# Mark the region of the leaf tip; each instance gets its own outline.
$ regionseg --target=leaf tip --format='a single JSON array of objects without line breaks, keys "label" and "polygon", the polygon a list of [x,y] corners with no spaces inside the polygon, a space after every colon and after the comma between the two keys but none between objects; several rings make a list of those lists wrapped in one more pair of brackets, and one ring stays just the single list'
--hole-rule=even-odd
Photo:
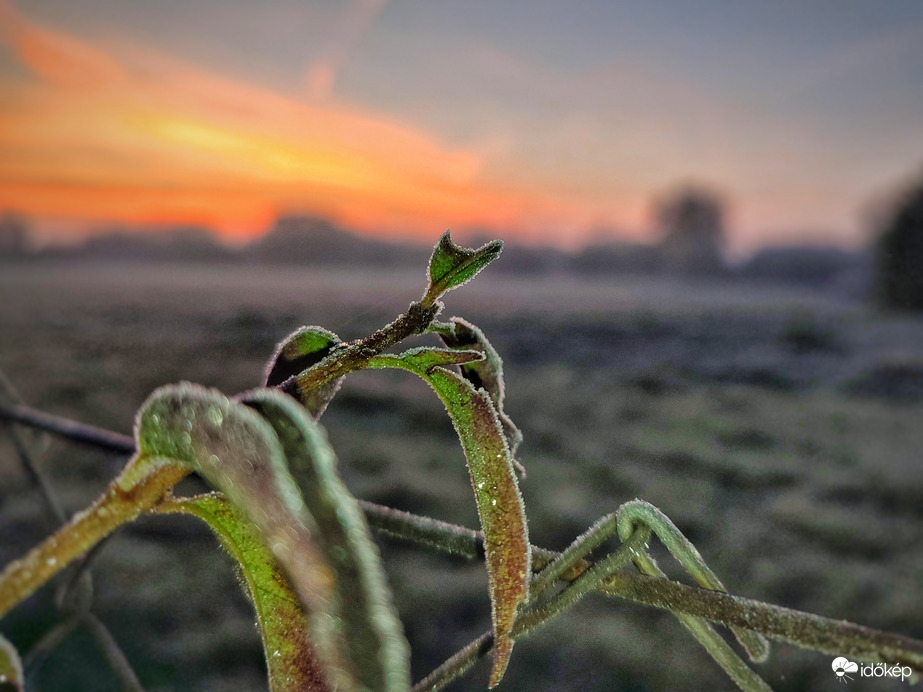
[{"label": "leaf tip", "polygon": [[467,282],[499,256],[503,248],[503,240],[493,240],[476,249],[466,248],[458,245],[452,239],[448,229],[439,239],[430,258],[429,269],[429,286],[425,298],[429,302],[433,302],[446,292]]},{"label": "leaf tip", "polygon": [[511,656],[514,640],[508,636],[495,636],[494,656],[492,669],[488,687],[491,689],[495,688],[501,681],[505,674]]},{"label": "leaf tip", "polygon": [[12,692],[22,692],[24,689],[24,671],[21,659],[15,647],[7,639],[0,635],[0,689],[9,690]]}]

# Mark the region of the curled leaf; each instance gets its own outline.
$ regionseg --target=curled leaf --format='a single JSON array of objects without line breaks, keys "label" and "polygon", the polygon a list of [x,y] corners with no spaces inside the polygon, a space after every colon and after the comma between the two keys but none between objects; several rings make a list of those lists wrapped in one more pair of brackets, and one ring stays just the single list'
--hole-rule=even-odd
[{"label": "curled leaf", "polygon": [[182,513],[198,517],[207,523],[222,545],[238,564],[241,582],[254,607],[265,655],[271,692],[327,692],[331,689],[327,684],[322,666],[308,638],[306,614],[289,580],[263,542],[254,525],[242,516],[223,495],[215,493],[186,498],[173,498],[156,508],[159,513]]},{"label": "curled leaf", "polygon": [[[337,335],[321,327],[311,326],[298,329],[279,344],[268,365],[265,381],[266,386],[277,386],[298,375],[322,360],[342,343]],[[285,387],[286,391],[296,397],[299,401],[310,413],[315,420],[319,419],[342,383],[342,377],[324,383],[315,389],[305,390],[294,387]]]},{"label": "curled leaf", "polygon": [[372,539],[362,510],[337,475],[335,456],[322,429],[290,398],[268,389],[248,393],[244,400],[264,417],[275,430],[288,460],[290,471],[301,489],[306,504],[318,529],[316,538],[334,574],[334,584],[346,645],[358,682],[371,690],[402,692],[410,688],[409,649],[393,605],[390,591],[377,548]]},{"label": "curled leaf", "polygon": [[501,254],[503,246],[502,240],[494,240],[477,249],[464,248],[453,242],[448,230],[440,238],[430,259],[429,270],[430,283],[424,301],[430,304],[446,292],[467,282]]},{"label": "curled leaf", "polygon": [[7,692],[21,692],[25,689],[24,684],[24,678],[22,662],[16,649],[7,639],[0,635],[0,690]]},{"label": "curled leaf", "polygon": [[432,351],[425,349],[415,349],[400,355],[384,355],[371,359],[369,366],[375,368],[400,368],[417,374],[433,388],[447,409],[464,450],[475,495],[485,542],[485,554],[489,580],[495,650],[490,686],[495,686],[502,679],[514,644],[510,634],[519,608],[528,598],[531,555],[525,511],[513,466],[512,457],[491,399],[485,389],[477,389],[467,380],[456,373],[432,363]]},{"label": "curled leaf", "polygon": [[[236,401],[231,401],[219,392],[194,385],[182,384],[160,388],[151,395],[140,411],[136,431],[140,456],[148,458],[165,458],[196,471],[222,492],[259,531],[263,541],[286,574],[307,612],[312,642],[323,665],[328,684],[335,689],[350,690],[357,687],[343,637],[332,570],[312,537],[317,529],[302,499],[300,490],[288,471],[285,454],[272,426],[255,411]],[[274,391],[274,396],[285,399],[285,395]]]},{"label": "curled leaf", "polygon": [[[624,540],[634,531],[637,524],[646,525],[659,537],[671,554],[701,586],[707,589],[723,592],[727,591],[723,583],[707,565],[699,552],[672,521],[660,510],[650,503],[638,499],[624,503],[618,510],[618,529],[620,537]],[[761,662],[767,660],[769,653],[769,644],[763,636],[753,631],[737,627],[731,627],[733,632],[740,643],[754,661]],[[645,556],[634,558],[643,572],[656,574],[654,565],[648,563]]]},{"label": "curled leaf", "polygon": [[481,330],[470,322],[458,317],[452,317],[447,324],[440,324],[434,329],[449,348],[473,351],[483,354],[482,359],[464,364],[461,368],[462,375],[471,382],[475,389],[484,388],[489,395],[500,420],[511,454],[515,455],[517,449],[522,440],[522,434],[502,408],[505,395],[505,386],[503,378],[502,359]]}]

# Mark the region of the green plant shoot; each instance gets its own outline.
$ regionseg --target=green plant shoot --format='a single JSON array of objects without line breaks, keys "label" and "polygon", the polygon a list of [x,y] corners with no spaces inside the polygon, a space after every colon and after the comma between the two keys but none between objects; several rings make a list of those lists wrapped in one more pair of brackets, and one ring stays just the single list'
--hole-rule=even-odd
[{"label": "green plant shoot", "polygon": [[500,421],[489,394],[483,389],[476,389],[467,379],[444,367],[450,363],[458,364],[461,354],[471,362],[470,353],[482,358],[480,353],[421,348],[408,351],[400,355],[382,355],[371,360],[370,367],[391,367],[407,370],[418,375],[432,387],[448,411],[464,449],[485,540],[485,551],[489,578],[494,636],[494,664],[490,681],[491,688],[502,680],[513,646],[511,633],[519,607],[528,599],[531,554],[525,510],[517,482],[511,453]]}]

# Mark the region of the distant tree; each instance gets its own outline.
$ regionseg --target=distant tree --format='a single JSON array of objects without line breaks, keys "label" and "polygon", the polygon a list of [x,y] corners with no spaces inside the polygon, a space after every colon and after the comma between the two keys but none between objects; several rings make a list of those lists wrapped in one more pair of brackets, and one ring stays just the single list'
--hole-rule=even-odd
[{"label": "distant tree", "polygon": [[28,252],[28,229],[23,218],[14,214],[8,213],[0,216],[0,258],[22,256]]},{"label": "distant tree", "polygon": [[876,275],[875,286],[877,301],[884,308],[923,312],[923,175],[917,181],[898,196],[889,213],[884,216],[884,223],[880,225],[876,250]]},{"label": "distant tree", "polygon": [[724,269],[722,250],[725,240],[724,217],[725,202],[715,193],[695,186],[684,186],[668,194],[654,204],[654,218],[656,227],[661,235],[661,248],[668,268],[687,274],[705,274],[718,272]]}]

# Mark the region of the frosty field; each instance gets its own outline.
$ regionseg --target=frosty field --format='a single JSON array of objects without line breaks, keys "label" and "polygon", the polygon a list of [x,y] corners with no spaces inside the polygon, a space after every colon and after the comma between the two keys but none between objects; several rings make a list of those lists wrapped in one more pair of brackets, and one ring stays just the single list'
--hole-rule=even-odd
[{"label": "frosty field", "polygon": [[[482,328],[505,360],[508,412],[525,434],[519,457],[529,472],[522,485],[534,543],[560,550],[599,517],[636,496],[656,504],[687,534],[732,593],[923,638],[923,320],[877,314],[860,304],[778,287],[641,278],[582,281],[566,276],[492,277],[489,269],[476,282],[447,296],[445,316],[461,315]],[[134,410],[159,385],[188,379],[232,394],[259,384],[264,364],[276,343],[302,324],[319,324],[353,340],[392,319],[423,291],[423,272],[300,270],[292,268],[22,264],[0,266],[0,366],[29,405],[121,432],[130,432]],[[257,633],[231,568],[206,529],[182,518],[145,519],[115,535],[95,566],[96,610],[113,630],[149,690],[259,690],[265,685]],[[425,386],[399,373],[364,372],[351,376],[323,418],[347,484],[358,497],[473,527],[477,521],[462,454],[441,405]],[[503,690],[731,689],[731,683],[669,614],[595,597],[516,647]],[[489,626],[485,569],[390,541],[380,542],[411,647],[415,680]],[[53,530],[51,521],[4,439],[0,451],[0,565],[16,557]],[[55,440],[41,459],[69,512],[90,503],[122,460]],[[44,665],[37,690],[117,689],[89,638],[74,637]],[[778,690],[834,690],[829,657],[777,644],[760,673]],[[6,618],[3,632],[26,650],[57,618],[48,588]],[[486,687],[487,665],[452,689]],[[901,682],[863,681],[861,690],[903,690]],[[679,577],[663,554],[660,564]]]}]

